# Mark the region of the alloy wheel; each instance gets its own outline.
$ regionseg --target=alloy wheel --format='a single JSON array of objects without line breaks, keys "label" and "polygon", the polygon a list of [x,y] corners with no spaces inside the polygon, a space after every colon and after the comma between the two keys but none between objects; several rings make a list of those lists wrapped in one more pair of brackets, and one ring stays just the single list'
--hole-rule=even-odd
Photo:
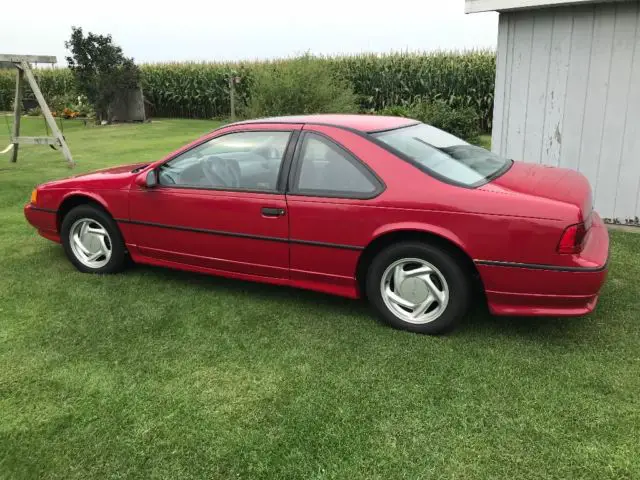
[{"label": "alloy wheel", "polygon": [[449,288],[445,278],[435,266],[425,260],[417,258],[405,258],[396,261],[387,267],[382,276],[380,284],[381,296],[387,308],[397,317],[406,322],[414,324],[425,324],[433,321],[440,317],[447,307],[449,299]]},{"label": "alloy wheel", "polygon": [[83,218],[74,222],[69,231],[69,244],[74,255],[82,264],[91,269],[98,269],[103,267],[108,264],[112,254],[112,243],[109,234],[103,225],[94,219],[88,218]]}]

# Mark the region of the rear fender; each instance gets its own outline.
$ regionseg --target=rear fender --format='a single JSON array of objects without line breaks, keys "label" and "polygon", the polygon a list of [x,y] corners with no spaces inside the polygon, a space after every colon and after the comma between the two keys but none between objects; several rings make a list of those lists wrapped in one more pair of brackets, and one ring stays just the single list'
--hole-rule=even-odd
[{"label": "rear fender", "polygon": [[388,224],[380,227],[374,231],[372,242],[384,235],[391,233],[403,231],[413,231],[427,233],[439,236],[447,240],[455,245],[464,252],[468,252],[466,244],[454,233],[440,226],[430,224],[421,222],[402,222],[398,223]]}]

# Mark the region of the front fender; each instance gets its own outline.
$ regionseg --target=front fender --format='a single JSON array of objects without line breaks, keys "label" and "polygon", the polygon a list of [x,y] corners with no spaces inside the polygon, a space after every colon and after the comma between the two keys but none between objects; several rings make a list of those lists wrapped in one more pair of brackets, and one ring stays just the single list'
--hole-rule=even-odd
[{"label": "front fender", "polygon": [[111,211],[109,204],[107,200],[101,193],[97,192],[91,192],[80,190],[71,190],[63,195],[60,200],[59,204],[57,207],[58,211],[62,205],[73,197],[84,197],[89,199],[97,203],[103,207],[106,211]]}]

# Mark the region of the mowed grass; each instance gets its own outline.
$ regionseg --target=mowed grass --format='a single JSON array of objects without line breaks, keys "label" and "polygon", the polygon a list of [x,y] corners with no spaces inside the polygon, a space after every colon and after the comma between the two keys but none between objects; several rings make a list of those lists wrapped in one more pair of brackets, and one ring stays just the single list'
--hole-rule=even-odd
[{"label": "mowed grass", "polygon": [[[640,235],[612,232],[611,271],[596,313],[580,319],[493,318],[479,305],[453,334],[436,338],[395,331],[375,321],[364,303],[307,292],[138,266],[118,276],[80,275],[66,259],[60,246],[39,237],[23,218],[22,207],[36,183],[104,166],[155,159],[216,126],[208,121],[160,120],[151,124],[86,128],[79,123],[66,122],[65,133],[79,166],[70,173],[59,154],[46,147],[23,147],[18,164],[0,163],[0,479],[170,478],[331,479],[451,478],[456,479],[640,478]],[[42,120],[26,119],[25,135],[43,130]]]}]

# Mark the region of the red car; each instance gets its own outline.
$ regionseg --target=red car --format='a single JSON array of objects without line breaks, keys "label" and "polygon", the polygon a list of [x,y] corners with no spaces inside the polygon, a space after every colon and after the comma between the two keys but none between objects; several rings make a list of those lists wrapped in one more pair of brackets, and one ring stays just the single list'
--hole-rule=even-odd
[{"label": "red car", "polygon": [[82,272],[110,273],[122,270],[129,258],[135,262],[310,289],[353,298],[366,297],[380,316],[394,327],[424,333],[437,333],[450,328],[467,311],[474,286],[481,286],[491,312],[498,315],[576,316],[593,311],[607,273],[609,235],[599,215],[592,209],[592,193],[586,177],[574,171],[511,161],[425,124],[404,118],[349,115],[315,115],[245,121],[222,127],[154,163],[116,167],[38,186],[25,210],[26,217],[42,236],[62,244],[70,261]]}]

